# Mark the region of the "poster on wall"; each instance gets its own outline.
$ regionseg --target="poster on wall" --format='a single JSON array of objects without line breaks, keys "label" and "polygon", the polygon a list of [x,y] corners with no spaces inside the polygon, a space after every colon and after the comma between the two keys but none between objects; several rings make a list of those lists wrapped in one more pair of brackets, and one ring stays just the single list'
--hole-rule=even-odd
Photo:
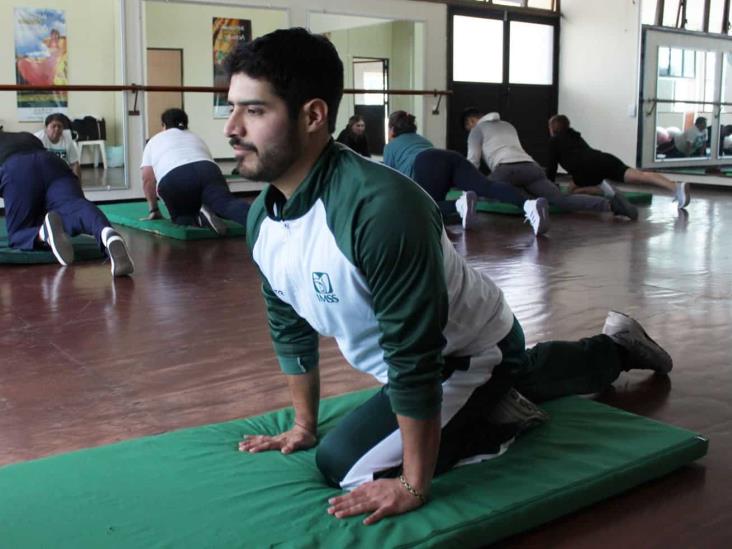
[{"label": "poster on wall", "polygon": [[[251,20],[213,17],[213,63],[214,85],[216,87],[228,85],[223,63],[228,54],[235,49],[239,41],[247,42],[251,40]],[[214,118],[227,118],[229,113],[226,94],[217,92],[214,96]]]},{"label": "poster on wall", "polygon": [[[15,8],[15,53],[16,83],[26,85],[68,85],[67,50],[67,37],[64,11],[49,9],[25,8]],[[66,113],[68,102],[68,92],[26,91],[17,91],[17,102],[19,121],[34,121],[43,120],[49,114],[55,112]]]}]

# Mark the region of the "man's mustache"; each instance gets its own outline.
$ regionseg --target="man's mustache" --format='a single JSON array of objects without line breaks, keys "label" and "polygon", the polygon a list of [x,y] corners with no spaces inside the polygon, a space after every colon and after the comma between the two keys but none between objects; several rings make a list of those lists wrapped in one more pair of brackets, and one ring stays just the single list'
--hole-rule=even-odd
[{"label": "man's mustache", "polygon": [[253,144],[247,143],[243,141],[237,136],[230,136],[229,143],[232,147],[236,146],[248,151],[256,153],[258,152],[257,148]]}]

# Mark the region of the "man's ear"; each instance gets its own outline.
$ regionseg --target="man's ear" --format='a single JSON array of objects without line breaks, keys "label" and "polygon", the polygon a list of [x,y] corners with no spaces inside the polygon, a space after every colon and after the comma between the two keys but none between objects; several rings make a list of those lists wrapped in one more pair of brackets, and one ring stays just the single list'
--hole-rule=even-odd
[{"label": "man's ear", "polygon": [[308,133],[315,133],[325,126],[326,130],[328,126],[328,117],[329,111],[327,103],[324,100],[315,98],[305,103],[302,108],[302,113],[304,114],[305,124],[305,128]]}]

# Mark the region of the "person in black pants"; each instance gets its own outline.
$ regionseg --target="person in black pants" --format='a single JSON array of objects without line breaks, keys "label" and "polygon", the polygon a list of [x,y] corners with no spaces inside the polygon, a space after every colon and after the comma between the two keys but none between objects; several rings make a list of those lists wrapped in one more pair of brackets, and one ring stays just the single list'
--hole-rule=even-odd
[{"label": "person in black pants", "polygon": [[591,148],[582,137],[580,133],[571,128],[569,118],[559,113],[549,119],[550,144],[550,159],[547,169],[547,176],[551,181],[555,181],[558,165],[562,166],[572,177],[574,185],[573,193],[592,194],[602,194],[609,198],[615,195],[614,182],[623,182],[631,184],[652,185],[659,186],[672,192],[679,208],[685,208],[691,200],[687,182],[674,182],[658,173],[644,171],[628,167],[618,158],[610,154]]},{"label": "person in black pants", "polygon": [[165,111],[161,116],[163,131],[151,138],[144,150],[141,168],[144,192],[150,208],[149,220],[162,218],[157,206],[157,196],[163,199],[174,223],[182,225],[192,225],[210,228],[222,235],[228,231],[223,219],[230,219],[245,227],[249,204],[232,194],[221,171],[203,140],[188,129],[188,116],[182,109],[173,108]]},{"label": "person in black pants", "polygon": [[[523,193],[508,183],[489,181],[465,158],[453,151],[435,148],[431,142],[416,132],[415,117],[405,111],[395,111],[389,117],[389,132],[390,140],[384,151],[384,164],[414,179],[438,204],[444,218],[448,219],[458,213],[462,219],[463,228],[470,228],[473,224],[477,196],[483,196],[514,205],[526,211],[526,217],[530,222],[535,234],[542,234],[548,230],[549,224],[548,204],[545,199],[527,200]],[[446,200],[447,193],[454,186],[465,192],[456,202]]]}]

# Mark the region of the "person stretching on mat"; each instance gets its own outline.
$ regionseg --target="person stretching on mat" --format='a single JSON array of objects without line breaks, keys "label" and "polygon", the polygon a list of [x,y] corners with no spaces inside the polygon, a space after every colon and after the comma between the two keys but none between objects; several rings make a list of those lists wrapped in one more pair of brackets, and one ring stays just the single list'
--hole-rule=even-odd
[{"label": "person stretching on mat", "polygon": [[657,173],[643,171],[629,167],[615,156],[591,148],[581,136],[581,134],[573,129],[567,116],[559,114],[549,118],[550,148],[550,158],[547,168],[548,180],[555,181],[558,165],[562,166],[573,179],[572,193],[601,194],[611,199],[617,192],[612,183],[619,182],[654,185],[664,188],[672,192],[679,208],[685,208],[691,200],[687,182],[676,183]]},{"label": "person stretching on mat", "polygon": [[226,234],[227,227],[222,218],[232,220],[245,226],[249,204],[232,194],[221,171],[203,140],[188,129],[188,116],[182,109],[172,108],[165,111],[161,117],[163,130],[151,138],[144,149],[141,168],[144,192],[149,206],[148,220],[162,219],[157,203],[158,196],[163,200],[170,214],[173,223],[181,225],[192,225],[210,228],[220,235]]},{"label": "person stretching on mat", "polygon": [[[225,127],[243,176],[270,183],[253,203],[248,220],[247,242],[259,271],[275,354],[286,377],[294,408],[292,427],[276,435],[247,435],[238,445],[241,452],[279,451],[285,454],[317,446],[316,463],[326,482],[350,492],[331,499],[324,511],[338,518],[367,513],[364,524],[416,509],[428,501],[432,478],[454,467],[502,453],[521,429],[545,419],[545,414],[515,390],[537,400],[603,390],[626,369],[643,368],[666,374],[673,368],[671,359],[632,318],[611,311],[601,334],[576,342],[548,342],[526,351],[523,331],[500,290],[484,272],[474,271],[456,251],[445,232],[437,205],[414,181],[339,144],[331,138],[343,89],[343,66],[333,45],[325,38],[300,28],[275,31],[247,43],[241,42],[224,63],[230,79],[228,98],[232,110]],[[347,362],[383,383],[382,389],[320,438],[317,431],[320,391],[318,343],[320,335],[334,337]]]},{"label": "person stretching on mat", "polygon": [[[513,204],[523,209],[536,235],[543,234],[549,229],[549,216],[548,205],[545,199],[528,200],[512,185],[498,181],[490,182],[469,162],[461,155],[453,151],[435,148],[429,140],[418,134],[414,116],[401,109],[392,113],[389,118],[389,142],[384,149],[383,158],[384,164],[415,180],[437,203],[445,220],[459,213],[463,228],[468,229],[475,224],[477,196],[482,196]],[[465,191],[456,201],[446,201],[446,195],[453,186]]]},{"label": "person stretching on mat", "polygon": [[0,131],[0,197],[4,198],[9,247],[28,251],[49,247],[60,264],[69,266],[74,260],[74,249],[68,235],[87,234],[95,237],[101,248],[105,250],[110,259],[112,276],[130,275],[135,269],[122,237],[112,227],[105,215],[91,202],[85,198],[78,179],[64,161],[44,148],[42,142],[30,133],[22,132],[17,133]]},{"label": "person stretching on mat", "polygon": [[579,195],[564,195],[556,185],[547,179],[545,172],[521,146],[516,129],[510,123],[500,120],[499,114],[494,112],[484,115],[474,107],[463,111],[463,126],[469,132],[468,141],[468,160],[478,168],[482,157],[491,172],[489,180],[509,182],[523,191],[529,197],[545,197],[549,203],[567,211],[582,211],[611,212],[636,220],[638,216],[637,209],[618,192],[610,201],[602,197]]}]

